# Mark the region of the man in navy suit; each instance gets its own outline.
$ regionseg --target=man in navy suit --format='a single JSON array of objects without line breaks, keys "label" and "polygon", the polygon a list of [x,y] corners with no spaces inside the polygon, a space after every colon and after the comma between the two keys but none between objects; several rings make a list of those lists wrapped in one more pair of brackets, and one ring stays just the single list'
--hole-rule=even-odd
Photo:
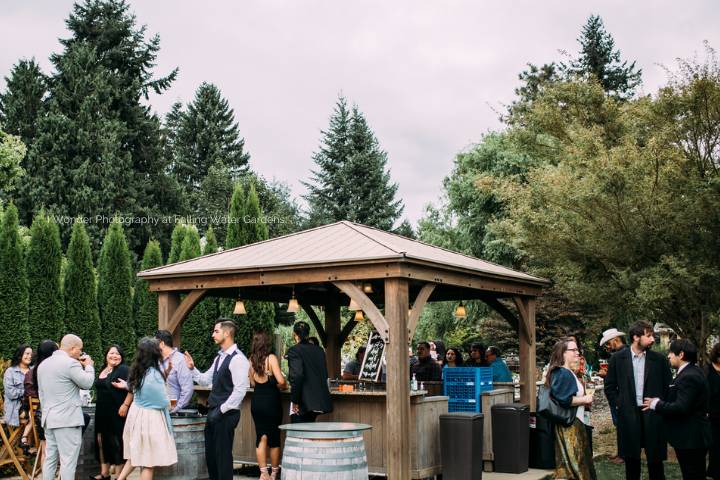
[{"label": "man in navy suit", "polygon": [[708,414],[709,388],[703,371],[696,365],[697,357],[697,347],[688,339],[676,339],[670,345],[668,356],[671,366],[677,370],[677,375],[670,387],[667,399],[644,398],[644,410],[653,410],[662,416],[670,445],[674,447],[684,480],[705,479],[705,460],[707,449],[712,443]]}]

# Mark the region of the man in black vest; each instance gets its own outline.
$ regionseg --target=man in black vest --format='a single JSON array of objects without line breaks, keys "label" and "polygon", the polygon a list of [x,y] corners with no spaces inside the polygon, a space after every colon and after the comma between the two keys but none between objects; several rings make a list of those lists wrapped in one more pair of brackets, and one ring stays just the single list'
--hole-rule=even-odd
[{"label": "man in black vest", "polygon": [[195,382],[201,385],[213,385],[207,404],[209,408],[205,430],[205,455],[210,480],[233,480],[233,464],[232,449],[235,430],[240,420],[240,406],[249,385],[249,363],[246,357],[237,347],[234,341],[236,329],[235,323],[228,319],[218,319],[212,334],[213,341],[221,348],[207,373],[202,373],[194,368],[194,362],[189,352],[185,353],[186,362]]},{"label": "man in black vest", "polygon": [[712,442],[710,423],[707,415],[709,396],[709,388],[704,373],[697,365],[697,347],[688,339],[677,339],[670,344],[668,356],[671,366],[677,370],[677,376],[670,387],[667,399],[645,398],[645,410],[654,410],[662,416],[669,436],[668,440],[675,450],[684,480],[704,480],[706,476],[705,460],[708,448]]},{"label": "man in black vest", "polygon": [[296,344],[288,350],[287,355],[289,369],[288,380],[291,386],[291,396],[292,408],[291,423],[314,422],[319,414],[332,412],[333,408],[327,382],[328,376],[325,353],[319,346],[314,345],[308,341],[310,330],[309,326],[306,322],[300,321],[293,326],[293,334]]},{"label": "man in black vest", "polygon": [[605,380],[604,389],[610,408],[615,408],[617,415],[618,454],[625,462],[627,480],[639,480],[641,471],[641,449],[645,449],[650,480],[665,480],[663,461],[667,459],[667,445],[661,418],[655,411],[643,411],[644,397],[667,398],[669,387],[672,377],[668,361],[660,354],[650,349],[654,341],[652,324],[640,320],[629,329],[628,334],[631,343],[630,347],[619,351],[610,358],[608,372]]}]

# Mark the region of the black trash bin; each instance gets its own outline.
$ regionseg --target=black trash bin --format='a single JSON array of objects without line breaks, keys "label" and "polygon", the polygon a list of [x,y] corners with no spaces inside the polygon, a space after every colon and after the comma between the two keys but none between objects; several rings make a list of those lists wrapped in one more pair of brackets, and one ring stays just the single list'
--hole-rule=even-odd
[{"label": "black trash bin", "polygon": [[481,480],[483,467],[483,413],[476,413],[459,412],[440,415],[441,457],[443,468],[443,480]]},{"label": "black trash bin", "polygon": [[529,406],[524,404],[512,403],[514,404],[497,404],[492,406],[492,431],[493,437],[494,471],[501,473],[511,473],[516,474],[528,471],[529,449]]},{"label": "black trash bin", "polygon": [[555,462],[555,440],[554,425],[543,416],[531,413],[530,444],[530,450],[529,467],[539,469],[554,469],[556,465]]}]

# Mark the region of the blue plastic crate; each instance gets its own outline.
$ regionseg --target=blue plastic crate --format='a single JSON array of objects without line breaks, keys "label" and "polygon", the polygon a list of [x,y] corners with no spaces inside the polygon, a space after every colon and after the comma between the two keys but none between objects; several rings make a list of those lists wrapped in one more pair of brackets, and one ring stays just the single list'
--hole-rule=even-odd
[{"label": "blue plastic crate", "polygon": [[455,412],[463,412],[482,413],[482,403],[473,399],[450,399],[448,402],[448,412],[452,413]]},{"label": "blue plastic crate", "polygon": [[482,392],[492,390],[493,386],[492,381],[492,369],[488,367],[479,368],[471,367],[461,367],[457,368],[446,368],[443,372],[444,378],[443,391],[444,395],[450,397],[451,400],[473,400],[479,404]]}]

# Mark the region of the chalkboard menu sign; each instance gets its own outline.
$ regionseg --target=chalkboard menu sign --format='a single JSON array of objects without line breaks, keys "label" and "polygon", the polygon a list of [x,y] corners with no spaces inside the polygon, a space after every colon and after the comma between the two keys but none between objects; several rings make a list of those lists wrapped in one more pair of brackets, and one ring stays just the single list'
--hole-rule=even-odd
[{"label": "chalkboard menu sign", "polygon": [[381,371],[383,360],[385,344],[380,334],[376,331],[372,331],[368,339],[365,355],[363,359],[359,376],[359,380],[361,380],[377,382]]}]

